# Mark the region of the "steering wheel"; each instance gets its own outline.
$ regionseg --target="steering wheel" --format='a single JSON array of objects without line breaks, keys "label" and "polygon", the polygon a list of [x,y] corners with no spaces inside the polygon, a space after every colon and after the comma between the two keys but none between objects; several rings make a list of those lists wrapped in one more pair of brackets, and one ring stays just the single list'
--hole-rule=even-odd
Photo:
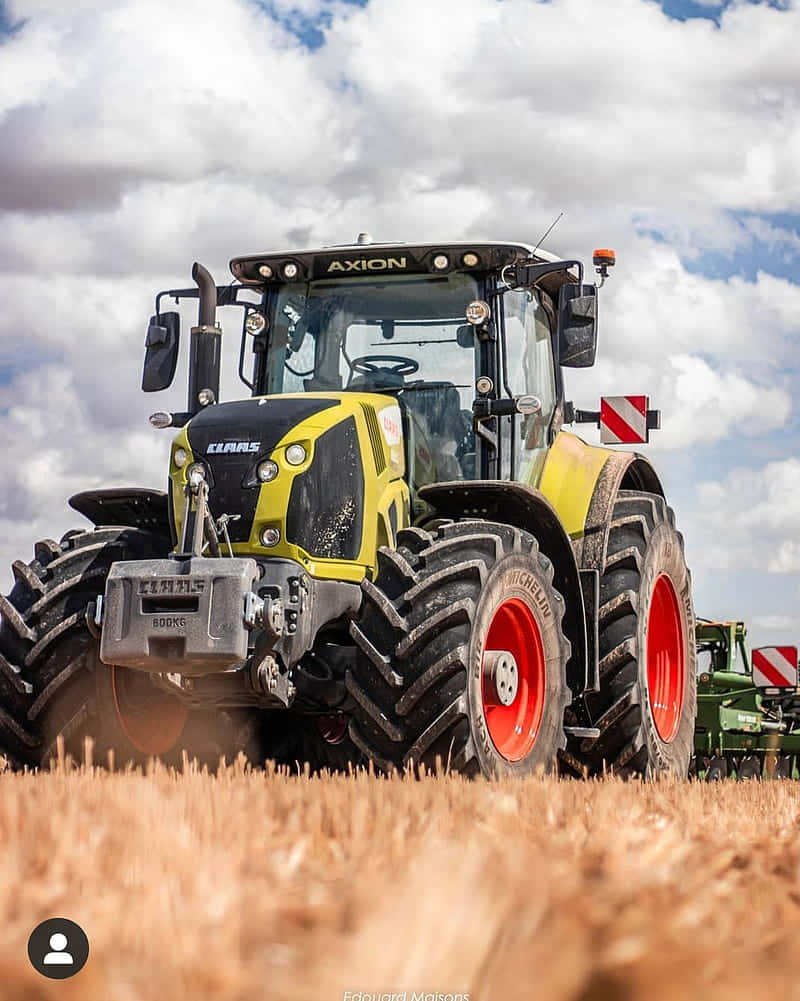
[{"label": "steering wheel", "polygon": [[[397,355],[368,355],[355,358],[350,362],[351,371],[366,376],[384,373],[400,376],[411,375],[419,370],[419,364],[415,359]],[[387,362],[391,364],[378,364]]]}]

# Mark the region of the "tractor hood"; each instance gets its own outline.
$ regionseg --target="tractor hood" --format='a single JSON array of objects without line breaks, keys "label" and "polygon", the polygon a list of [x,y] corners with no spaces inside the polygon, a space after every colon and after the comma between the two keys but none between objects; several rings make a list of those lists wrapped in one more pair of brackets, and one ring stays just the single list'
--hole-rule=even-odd
[{"label": "tractor hood", "polygon": [[189,445],[195,461],[202,461],[208,469],[211,508],[216,517],[222,514],[238,515],[238,520],[230,523],[229,532],[233,542],[245,542],[249,538],[259,497],[259,483],[253,474],[259,461],[269,457],[281,440],[298,424],[317,414],[337,406],[339,400],[306,395],[302,398],[280,397],[252,399],[209,406],[192,419],[186,429]]},{"label": "tractor hood", "polygon": [[294,561],[315,577],[358,582],[375,570],[375,554],[381,545],[392,544],[397,531],[410,522],[410,500],[405,475],[405,442],[399,401],[389,395],[348,391],[275,395],[209,406],[194,417],[173,439],[170,494],[174,537],[180,540],[186,506],[187,477],[194,463],[204,464],[210,512],[215,519],[228,515],[227,529],[235,555]]}]

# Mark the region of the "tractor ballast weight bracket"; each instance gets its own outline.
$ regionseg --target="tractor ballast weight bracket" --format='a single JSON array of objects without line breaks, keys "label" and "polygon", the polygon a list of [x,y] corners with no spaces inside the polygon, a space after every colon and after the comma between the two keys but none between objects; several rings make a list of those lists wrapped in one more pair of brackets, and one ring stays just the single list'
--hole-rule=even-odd
[{"label": "tractor ballast weight bracket", "polygon": [[234,670],[252,658],[254,662],[277,656],[288,671],[312,648],[319,631],[330,622],[357,614],[363,597],[359,584],[310,578],[299,564],[284,559],[221,558],[194,558],[116,562],[108,575],[103,603],[100,661],[151,673],[178,673],[186,677]]},{"label": "tractor ballast weight bracket", "polygon": [[228,670],[247,660],[250,630],[245,620],[245,600],[258,576],[257,564],[253,558],[218,559],[197,557],[189,560],[146,560],[114,563],[108,575],[104,599],[100,657],[104,663],[149,672],[179,672],[183,674],[202,674]]}]

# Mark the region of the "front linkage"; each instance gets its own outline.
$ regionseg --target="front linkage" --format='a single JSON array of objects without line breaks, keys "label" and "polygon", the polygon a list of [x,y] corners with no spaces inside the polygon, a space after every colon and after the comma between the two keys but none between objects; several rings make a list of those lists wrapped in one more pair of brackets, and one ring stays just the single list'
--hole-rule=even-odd
[{"label": "front linkage", "polygon": [[[285,559],[259,560],[234,556],[227,535],[227,515],[214,519],[208,505],[208,484],[199,468],[188,477],[181,539],[177,549],[165,559],[117,562],[110,569],[104,594],[97,599],[96,623],[101,626],[100,659],[103,663],[150,673],[155,683],[192,706],[290,708],[298,694],[295,666],[312,648],[322,626],[358,610],[362,596],[358,584],[312,579],[297,562]],[[300,670],[300,689],[316,687]]]}]

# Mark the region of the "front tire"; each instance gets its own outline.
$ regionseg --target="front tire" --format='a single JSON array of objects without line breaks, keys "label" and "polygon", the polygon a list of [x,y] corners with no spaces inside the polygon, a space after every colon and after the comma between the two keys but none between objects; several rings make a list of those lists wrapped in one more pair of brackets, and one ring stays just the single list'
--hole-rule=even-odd
[{"label": "front tire", "polygon": [[664,772],[686,778],[693,749],[696,708],[696,658],[690,574],[686,566],[682,536],[675,530],[673,513],[660,496],[638,491],[620,491],[613,509],[605,564],[600,583],[600,692],[586,698],[595,725],[601,732],[599,740],[582,745],[591,773],[610,771],[623,775],[655,776]]},{"label": "front tire", "polygon": [[355,669],[347,673],[346,684],[355,704],[349,735],[364,754],[385,771],[413,766],[434,769],[438,761],[450,770],[471,776],[497,777],[554,771],[558,751],[565,746],[563,715],[569,697],[565,672],[570,647],[561,629],[565,603],[552,584],[553,568],[530,534],[506,525],[475,521],[440,525],[435,535],[413,528],[398,533],[398,550],[380,549],[376,581],[363,583],[365,601],[361,619],[350,629],[359,651]]},{"label": "front tire", "polygon": [[179,764],[182,749],[195,751],[209,760],[221,750],[218,739],[209,744],[208,735],[220,736],[219,714],[188,712],[174,697],[155,688],[146,674],[103,664],[98,657],[98,642],[87,621],[87,606],[104,592],[105,580],[113,561],[162,557],[169,547],[169,539],[133,528],[102,528],[91,531],[67,533],[60,544],[47,540],[37,544],[31,564],[14,563],[15,585],[8,597],[0,598],[0,751],[12,766],[43,766],[56,757],[59,740],[77,762],[83,759],[85,738],[92,738],[94,762],[105,765],[110,751],[117,766],[158,756]]}]

